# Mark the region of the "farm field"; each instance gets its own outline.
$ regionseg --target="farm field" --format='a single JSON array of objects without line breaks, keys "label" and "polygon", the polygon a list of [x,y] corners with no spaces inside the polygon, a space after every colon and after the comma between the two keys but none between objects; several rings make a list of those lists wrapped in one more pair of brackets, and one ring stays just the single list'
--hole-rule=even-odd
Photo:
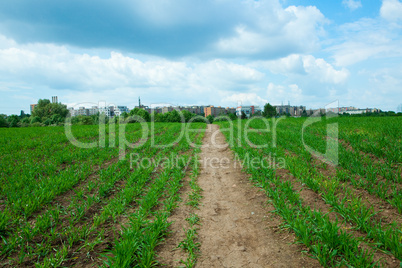
[{"label": "farm field", "polygon": [[[4,267],[151,267],[155,266],[166,267],[335,267],[399,267],[402,260],[402,119],[398,117],[349,118],[339,117],[319,121],[302,128],[307,118],[268,119],[269,132],[264,121],[259,119],[217,122],[213,124],[147,123],[148,128],[155,131],[147,131],[139,124],[128,124],[122,137],[120,127],[108,125],[100,139],[98,126],[73,126],[72,132],[77,140],[87,144],[94,143],[94,148],[80,148],[71,144],[62,127],[0,129],[0,236],[0,265]],[[337,165],[323,161],[327,148],[336,149]],[[336,144],[327,132],[328,124],[339,129]],[[143,143],[132,149],[127,143]],[[315,156],[311,154],[312,150],[322,154]]]},{"label": "farm field", "polygon": [[[250,174],[250,180],[266,194],[274,207],[274,212],[284,220],[282,227],[294,233],[298,242],[303,245],[310,256],[318,260],[322,266],[381,267],[399,267],[402,259],[402,204],[401,200],[402,164],[402,118],[337,118],[321,121],[306,127],[303,138],[307,145],[319,152],[325,153],[327,141],[326,125],[336,123],[339,129],[338,156],[339,166],[333,166],[313,156],[306,150],[301,137],[304,120],[288,118],[276,124],[276,147],[255,148],[251,145],[273,144],[272,132],[264,132],[257,130],[264,128],[264,121],[256,120],[233,125],[234,131],[223,131],[228,141],[232,141],[232,149],[243,163],[243,169]],[[222,129],[229,128],[229,122],[218,123]],[[255,165],[247,164],[248,159],[258,159]],[[248,133],[248,143],[244,134],[245,130],[252,131]]]},{"label": "farm field", "polygon": [[[174,142],[181,130],[182,124],[155,124],[154,140],[139,124],[127,124],[125,131],[125,137],[131,144],[142,140],[145,131],[146,142],[140,147],[125,149],[126,156],[124,160],[120,160],[119,128],[106,126],[105,147],[79,148],[71,144],[64,133],[64,127],[39,128],[1,129],[1,184],[0,203],[1,267],[34,267],[86,266],[109,265],[115,267],[126,267],[140,265],[145,268],[155,264],[155,248],[167,231],[169,225],[167,219],[179,200],[179,190],[182,186],[181,181],[195,163],[194,150],[185,139],[180,139],[172,148],[163,146]],[[98,126],[73,126],[73,134],[79,141],[87,143],[97,141],[99,135]],[[197,131],[187,131],[192,142],[200,143],[203,134]],[[203,130],[205,124],[192,124],[187,127]]]}]

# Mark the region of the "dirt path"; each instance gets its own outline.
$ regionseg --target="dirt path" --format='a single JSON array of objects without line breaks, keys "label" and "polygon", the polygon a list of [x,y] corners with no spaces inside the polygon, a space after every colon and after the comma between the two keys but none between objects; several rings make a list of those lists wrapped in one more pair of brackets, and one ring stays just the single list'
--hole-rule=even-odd
[{"label": "dirt path", "polygon": [[[226,143],[225,138],[217,125],[209,125],[204,138],[204,145],[209,144],[208,148],[203,148],[201,154],[201,173],[198,180],[203,192],[202,204],[197,214],[201,217],[202,224],[198,233],[201,246],[201,254],[198,260],[197,267],[319,267],[318,262],[302,254],[303,246],[292,244],[294,236],[290,233],[284,232],[278,232],[278,227],[281,223],[280,219],[268,212],[274,209],[268,205],[266,196],[249,182],[246,174],[241,171],[240,164],[234,162],[234,155],[228,147],[222,148]],[[216,141],[216,145],[211,144],[212,139]]]}]

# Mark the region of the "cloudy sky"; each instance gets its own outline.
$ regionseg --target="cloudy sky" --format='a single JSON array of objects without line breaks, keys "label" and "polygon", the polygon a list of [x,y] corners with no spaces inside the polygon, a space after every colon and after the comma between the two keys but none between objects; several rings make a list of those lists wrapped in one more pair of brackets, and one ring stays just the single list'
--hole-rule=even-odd
[{"label": "cloudy sky", "polygon": [[36,103],[38,99],[58,96],[59,100],[69,106],[104,101],[111,104],[126,105],[130,108],[137,104],[139,95],[145,104],[166,103],[177,105],[210,105],[236,106],[238,101],[258,105],[288,103],[316,109],[339,99],[340,106],[375,107],[385,110],[396,110],[402,99],[402,0],[339,0],[329,1],[307,0],[262,0],[258,1],[208,0],[199,1],[179,0],[117,0],[113,1],[99,0],[1,0],[0,5],[0,113],[17,114],[22,110],[29,113],[29,104]]}]

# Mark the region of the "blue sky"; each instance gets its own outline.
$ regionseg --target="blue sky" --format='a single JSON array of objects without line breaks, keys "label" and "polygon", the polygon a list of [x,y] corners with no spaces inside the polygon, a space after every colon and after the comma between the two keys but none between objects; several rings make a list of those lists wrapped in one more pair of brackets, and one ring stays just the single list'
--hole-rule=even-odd
[{"label": "blue sky", "polygon": [[177,1],[159,0],[151,1],[129,0],[106,1],[50,0],[5,0],[0,2],[0,113],[19,114],[21,109],[29,113],[29,105],[41,98],[59,97],[59,101],[70,106],[104,101],[110,104],[126,105],[130,108],[137,104],[139,95],[145,104],[166,103],[177,105],[217,105],[234,107],[239,102],[256,105],[288,103],[316,109],[339,99],[340,106],[372,107],[395,111],[402,102],[402,2],[398,0],[341,0],[337,1],[285,0],[235,1],[231,0]]}]

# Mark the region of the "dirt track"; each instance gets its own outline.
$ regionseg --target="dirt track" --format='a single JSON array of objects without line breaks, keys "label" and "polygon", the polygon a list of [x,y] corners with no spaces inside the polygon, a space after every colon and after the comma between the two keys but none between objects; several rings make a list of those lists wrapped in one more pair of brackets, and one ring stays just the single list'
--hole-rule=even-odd
[{"label": "dirt track", "polygon": [[[267,198],[255,187],[251,185],[246,174],[242,172],[239,163],[235,164],[234,157],[217,125],[208,125],[208,130],[205,135],[203,143],[210,146],[202,149],[201,156],[201,173],[199,179],[199,184],[203,190],[202,205],[197,213],[203,221],[199,231],[199,238],[201,245],[201,255],[198,260],[197,267],[312,267],[319,266],[318,262],[302,255],[302,246],[290,244],[293,240],[293,236],[286,232],[278,232],[278,227],[281,223],[280,219],[268,212],[274,208],[267,205]],[[212,139],[216,140],[216,145],[213,145]],[[222,148],[225,144],[227,148]]]},{"label": "dirt track", "polygon": [[[317,261],[303,255],[302,251],[307,250],[304,246],[293,244],[295,240],[294,234],[278,227],[284,223],[278,215],[269,212],[274,210],[273,206],[268,203],[268,198],[256,187],[249,182],[248,175],[241,170],[240,163],[235,163],[234,156],[217,125],[209,125],[203,140],[204,147],[200,154],[200,164],[201,172],[197,180],[203,191],[200,209],[195,211],[201,219],[198,234],[201,250],[196,267],[321,267]],[[189,207],[185,205],[189,191],[188,178],[185,178],[182,192],[183,201],[168,220],[172,222],[170,229],[171,233],[163,244],[157,248],[159,260],[163,267],[173,267],[184,266],[179,260],[185,260],[188,255],[176,247],[185,237],[184,228],[188,225],[185,219],[190,214]]]}]

